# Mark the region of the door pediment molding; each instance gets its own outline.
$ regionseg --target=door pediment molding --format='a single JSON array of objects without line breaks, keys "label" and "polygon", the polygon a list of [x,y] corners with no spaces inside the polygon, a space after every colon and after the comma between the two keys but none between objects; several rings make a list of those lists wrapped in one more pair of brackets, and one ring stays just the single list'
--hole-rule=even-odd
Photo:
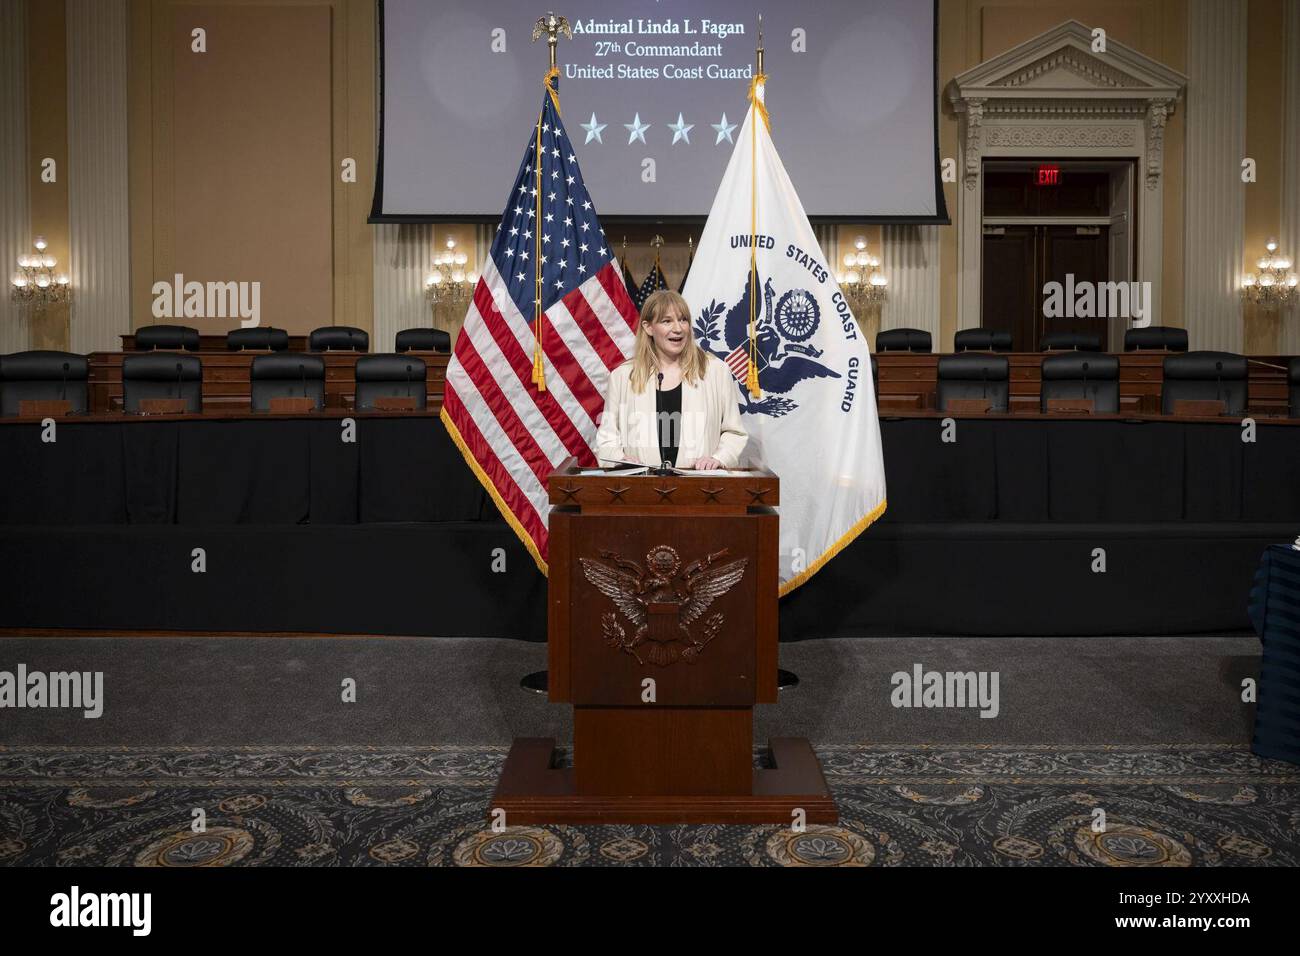
[{"label": "door pediment molding", "polygon": [[984,157],[1106,158],[1135,160],[1139,187],[1134,199],[1141,226],[1137,249],[1136,278],[1153,282],[1157,298],[1151,307],[1154,321],[1158,317],[1162,251],[1164,129],[1187,85],[1186,76],[1108,36],[1104,52],[1093,52],[1092,28],[1076,20],[1068,20],[952,78],[945,93],[960,121],[959,132],[964,189],[960,191],[959,255],[962,270],[958,293],[959,329],[980,325],[982,170]]}]

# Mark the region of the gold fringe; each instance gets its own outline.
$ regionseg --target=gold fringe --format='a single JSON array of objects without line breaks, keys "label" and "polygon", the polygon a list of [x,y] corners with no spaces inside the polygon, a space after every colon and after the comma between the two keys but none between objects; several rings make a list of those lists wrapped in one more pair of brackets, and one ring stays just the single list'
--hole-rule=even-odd
[{"label": "gold fringe", "polygon": [[493,501],[504,519],[516,534],[534,560],[539,570],[545,577],[548,573],[548,565],[541,557],[534,542],[501,497],[493,484],[471,453],[444,406],[439,416],[454,443],[461,453],[465,461]]},{"label": "gold fringe", "polygon": [[757,97],[756,90],[757,85],[761,83],[765,84],[767,78],[765,74],[756,74],[751,80],[751,82],[748,93],[748,98],[758,111],[770,136],[771,130],[770,116],[764,103]]},{"label": "gold fringe", "polygon": [[861,519],[810,566],[798,575],[781,585],[779,589],[779,597],[785,596],[808,580],[884,513],[887,507],[887,500],[883,500],[875,509]]}]

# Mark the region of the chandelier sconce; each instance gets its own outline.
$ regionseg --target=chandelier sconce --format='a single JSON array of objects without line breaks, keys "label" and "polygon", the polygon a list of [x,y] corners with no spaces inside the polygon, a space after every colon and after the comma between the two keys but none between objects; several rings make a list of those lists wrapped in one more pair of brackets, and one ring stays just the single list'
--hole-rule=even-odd
[{"label": "chandelier sconce", "polygon": [[425,295],[435,307],[442,304],[457,304],[467,302],[477,283],[478,275],[476,271],[465,269],[468,259],[465,253],[456,251],[456,241],[449,237],[446,242],[446,251],[434,257],[432,270],[425,278]]},{"label": "chandelier sconce", "polygon": [[1257,261],[1258,272],[1244,274],[1241,279],[1242,294],[1245,299],[1260,306],[1266,310],[1273,310],[1296,299],[1297,275],[1291,269],[1293,264],[1287,256],[1277,254],[1278,245],[1276,239],[1270,239],[1266,245],[1266,255]]},{"label": "chandelier sconce", "polygon": [[68,301],[72,295],[69,277],[64,273],[56,273],[57,260],[46,252],[48,244],[43,236],[37,236],[34,242],[36,254],[19,256],[17,260],[18,270],[11,278],[11,299],[20,304],[40,310],[50,305]]},{"label": "chandelier sconce", "polygon": [[887,279],[879,270],[880,260],[867,252],[865,238],[859,235],[854,243],[856,251],[844,254],[843,262],[845,269],[837,274],[837,280],[851,306],[857,311],[881,304],[887,296]]}]

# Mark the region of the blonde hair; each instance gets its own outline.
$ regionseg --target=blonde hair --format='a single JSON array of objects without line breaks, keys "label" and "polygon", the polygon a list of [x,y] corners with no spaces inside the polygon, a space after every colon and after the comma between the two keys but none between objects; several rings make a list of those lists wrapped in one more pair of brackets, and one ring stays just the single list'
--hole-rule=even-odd
[{"label": "blonde hair", "polygon": [[695,343],[689,305],[679,293],[665,288],[651,294],[643,303],[637,328],[630,380],[632,391],[641,393],[659,369],[658,356],[652,339],[646,329],[647,325],[657,320],[671,308],[675,308],[679,315],[686,320],[686,345],[680,361],[683,380],[693,384],[705,376],[708,358],[705,352]]}]

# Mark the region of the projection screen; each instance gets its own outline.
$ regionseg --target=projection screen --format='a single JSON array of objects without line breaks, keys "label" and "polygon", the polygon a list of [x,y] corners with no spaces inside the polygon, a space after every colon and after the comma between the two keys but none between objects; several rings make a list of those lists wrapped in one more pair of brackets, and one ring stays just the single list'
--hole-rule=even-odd
[{"label": "projection screen", "polygon": [[[743,0],[567,0],[561,10],[573,28],[573,38],[559,40],[560,98],[563,119],[591,196],[603,218],[671,220],[706,216],[744,119],[757,42],[757,13],[761,11],[773,139],[809,215],[822,221],[948,222],[939,181],[935,3],[924,0],[809,0],[803,3],[757,4]],[[545,39],[529,42],[540,8],[534,0],[379,0],[381,35],[379,153],[371,221],[497,221],[540,110],[547,59]]]}]

